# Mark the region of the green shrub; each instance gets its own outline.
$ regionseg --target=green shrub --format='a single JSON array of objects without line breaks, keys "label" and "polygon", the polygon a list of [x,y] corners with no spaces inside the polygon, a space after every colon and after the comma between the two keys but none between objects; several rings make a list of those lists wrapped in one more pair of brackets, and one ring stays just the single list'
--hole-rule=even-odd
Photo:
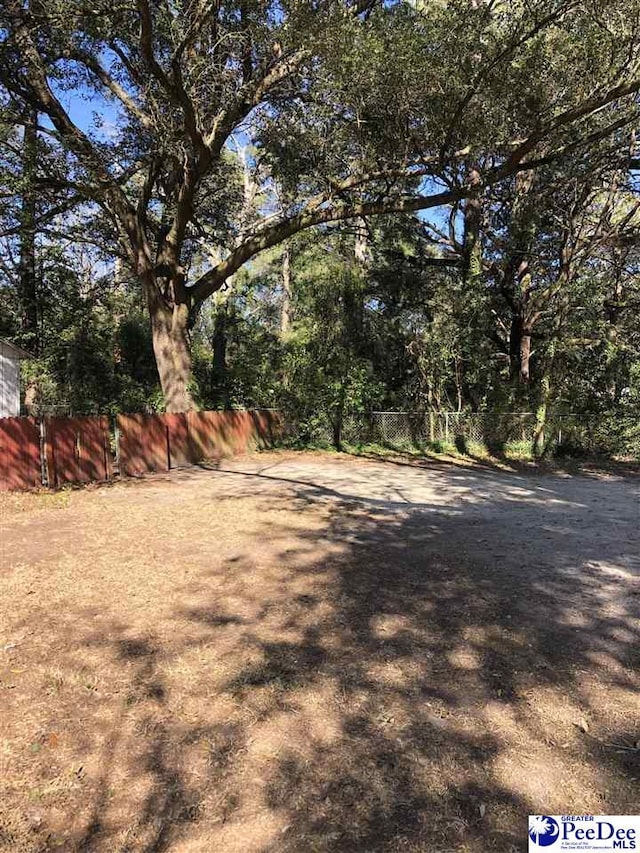
[{"label": "green shrub", "polygon": [[435,440],[427,444],[427,449],[434,453],[445,455],[455,455],[457,451],[456,447],[453,443],[442,440]]},{"label": "green shrub", "polygon": [[467,438],[466,442],[467,454],[475,458],[486,459],[490,454],[488,448],[484,443]]},{"label": "green shrub", "polygon": [[521,461],[530,461],[533,457],[532,441],[519,439],[506,442],[503,449],[504,455],[507,459]]}]

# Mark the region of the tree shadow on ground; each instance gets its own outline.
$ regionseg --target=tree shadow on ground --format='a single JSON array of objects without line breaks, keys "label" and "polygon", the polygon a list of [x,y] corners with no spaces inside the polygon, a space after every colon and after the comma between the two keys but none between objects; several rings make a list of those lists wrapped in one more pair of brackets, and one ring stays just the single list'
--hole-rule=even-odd
[{"label": "tree shadow on ground", "polygon": [[592,454],[579,458],[564,455],[548,456],[541,459],[522,459],[507,455],[499,448],[494,447],[491,453],[474,453],[473,444],[466,443],[456,448],[460,455],[453,457],[445,454],[435,455],[423,454],[418,447],[413,453],[390,447],[387,452],[377,452],[370,450],[349,450],[346,455],[357,458],[394,465],[432,469],[449,470],[453,467],[475,471],[502,472],[506,471],[530,475],[560,473],[575,475],[600,477],[604,474],[622,477],[637,477],[640,473],[640,462],[636,459],[619,459],[596,454]]},{"label": "tree shadow on ground", "polygon": [[[617,690],[638,699],[638,587],[629,576],[606,577],[600,564],[617,562],[616,545],[580,544],[580,528],[567,532],[566,508],[537,508],[536,538],[543,530],[554,539],[552,559],[545,565],[535,548],[527,548],[527,536],[501,526],[499,501],[494,502],[495,517],[471,520],[455,512],[430,524],[421,512],[401,519],[383,516],[373,521],[337,510],[332,523],[332,537],[349,544],[336,566],[316,570],[332,574],[335,606],[327,619],[313,622],[313,636],[304,635],[296,647],[263,642],[262,685],[270,680],[284,693],[303,682],[332,684],[337,698],[325,711],[338,719],[338,736],[282,758],[267,787],[270,808],[287,812],[288,831],[269,850],[522,850],[527,813],[552,806],[569,811],[593,808],[599,795],[604,813],[632,807],[634,776],[625,778],[638,753],[625,751],[626,769],[619,773],[620,752],[585,737],[579,726],[602,710],[592,704],[594,676],[605,690]],[[535,800],[535,788],[520,777],[538,772],[543,789],[547,770],[570,774],[574,760],[599,794],[558,788]],[[498,557],[482,545],[487,526],[505,551]],[[553,713],[554,702],[562,704],[563,757]],[[504,755],[521,768],[500,765]],[[254,668],[248,676],[250,685],[259,684]],[[634,743],[634,732],[626,732],[625,743]]]},{"label": "tree shadow on ground", "polygon": [[[73,642],[100,649],[114,664],[124,685],[120,715],[102,744],[101,771],[92,788],[93,810],[83,833],[67,839],[70,849],[150,852],[185,849],[265,853],[403,851],[509,853],[525,849],[527,813],[633,813],[637,799],[638,751],[640,565],[628,534],[637,520],[632,497],[615,519],[622,536],[601,535],[607,496],[606,483],[587,501],[556,479],[533,484],[526,495],[497,487],[479,491],[475,503],[396,505],[368,502],[310,479],[283,480],[282,490],[260,496],[258,475],[243,474],[234,494],[256,496],[264,509],[263,544],[270,557],[258,571],[255,554],[247,551],[201,575],[197,602],[192,587],[177,584],[171,610],[178,626],[151,624],[148,636],[133,636],[124,624],[99,630],[74,614]],[[291,511],[322,513],[321,524],[293,527],[280,516]],[[112,795],[117,779],[125,788]]]}]

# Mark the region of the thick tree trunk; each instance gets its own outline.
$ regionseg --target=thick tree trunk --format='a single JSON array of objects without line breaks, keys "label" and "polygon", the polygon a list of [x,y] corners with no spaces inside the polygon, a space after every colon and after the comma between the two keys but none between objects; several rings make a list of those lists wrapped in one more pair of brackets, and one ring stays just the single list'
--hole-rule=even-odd
[{"label": "thick tree trunk", "polygon": [[155,300],[149,305],[154,353],[165,402],[166,411],[171,413],[188,411],[196,408],[190,389],[192,374],[192,364],[189,334],[189,313],[187,304],[179,304],[168,307]]},{"label": "thick tree trunk", "polygon": [[512,319],[510,333],[510,370],[512,378],[523,384],[528,384],[530,379],[531,336],[533,332],[527,325],[521,314],[515,314]]}]

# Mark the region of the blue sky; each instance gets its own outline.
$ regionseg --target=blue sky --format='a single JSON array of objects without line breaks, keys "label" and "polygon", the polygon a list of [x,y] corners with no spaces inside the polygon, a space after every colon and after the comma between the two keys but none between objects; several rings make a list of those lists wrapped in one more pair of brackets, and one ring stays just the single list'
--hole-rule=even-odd
[{"label": "blue sky", "polygon": [[86,89],[78,89],[74,91],[64,90],[63,91],[53,85],[54,92],[74,122],[81,130],[95,134],[99,136],[101,135],[95,124],[95,115],[100,116],[106,130],[115,124],[120,113],[118,107],[110,100]]}]

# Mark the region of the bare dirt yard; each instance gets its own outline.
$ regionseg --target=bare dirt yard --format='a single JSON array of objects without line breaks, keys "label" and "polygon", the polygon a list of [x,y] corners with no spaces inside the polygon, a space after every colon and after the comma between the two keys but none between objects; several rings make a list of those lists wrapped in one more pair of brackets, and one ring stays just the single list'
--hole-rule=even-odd
[{"label": "bare dirt yard", "polygon": [[362,460],[330,455],[261,454],[224,463],[218,470],[190,470],[116,485],[44,495],[3,496],[0,506],[0,847],[12,851],[178,851],[186,853],[286,853],[369,851],[525,851],[527,813],[638,813],[640,801],[640,478],[510,473],[479,467]]}]

